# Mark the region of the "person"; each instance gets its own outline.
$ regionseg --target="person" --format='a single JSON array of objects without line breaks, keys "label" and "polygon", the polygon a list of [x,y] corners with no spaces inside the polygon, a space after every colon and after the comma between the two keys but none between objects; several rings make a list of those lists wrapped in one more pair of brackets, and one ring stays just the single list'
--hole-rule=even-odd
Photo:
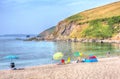
[{"label": "person", "polygon": [[13,70],[17,69],[15,67],[15,63],[13,62],[10,63],[10,68]]},{"label": "person", "polygon": [[83,58],[81,62],[85,62],[86,60],[86,58]]},{"label": "person", "polygon": [[81,62],[80,57],[77,57],[77,59],[76,63],[77,63]]},{"label": "person", "polygon": [[65,60],[65,64],[69,64],[71,62],[71,58],[69,57],[68,57],[66,62]]},{"label": "person", "polygon": [[61,64],[65,64],[65,60],[63,59],[61,59]]},{"label": "person", "polygon": [[107,56],[109,57],[110,56],[110,52],[107,52]]},{"label": "person", "polygon": [[107,53],[110,54],[110,52]]},{"label": "person", "polygon": [[59,63],[56,65],[61,65],[65,64],[65,60],[63,59],[61,59]]}]

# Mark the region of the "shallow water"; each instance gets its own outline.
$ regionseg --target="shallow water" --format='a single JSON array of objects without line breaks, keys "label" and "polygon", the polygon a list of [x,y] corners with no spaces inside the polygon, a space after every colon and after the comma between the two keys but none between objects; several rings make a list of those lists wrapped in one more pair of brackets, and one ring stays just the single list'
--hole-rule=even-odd
[{"label": "shallow water", "polygon": [[96,55],[98,57],[105,57],[107,52],[111,52],[111,55],[116,55],[120,54],[120,45],[118,44],[102,43],[104,44],[98,43],[87,43],[71,42],[56,42],[40,41],[39,42],[33,41],[29,41],[15,40],[15,37],[0,37],[0,69],[9,69],[9,66],[10,60],[6,59],[4,59],[5,56],[10,55],[16,55],[20,58],[18,59],[13,60],[16,64],[17,67],[24,67],[40,65],[49,64],[59,62],[57,61],[52,60],[52,57],[55,52],[63,52],[64,54],[64,58],[66,59],[69,55],[73,61],[74,60],[77,58],[73,56],[73,53],[77,51],[81,52],[87,55]]}]

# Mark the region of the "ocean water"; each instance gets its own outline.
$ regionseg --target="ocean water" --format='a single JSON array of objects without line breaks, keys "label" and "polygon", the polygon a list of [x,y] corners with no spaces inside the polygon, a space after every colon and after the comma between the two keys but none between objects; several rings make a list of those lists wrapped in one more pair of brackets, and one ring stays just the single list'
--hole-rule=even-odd
[{"label": "ocean water", "polygon": [[17,68],[21,68],[33,66],[49,64],[56,63],[60,62],[52,59],[53,54],[56,52],[63,52],[64,54],[64,59],[67,59],[67,57],[71,57],[71,60],[76,60],[76,57],[73,56],[73,53],[77,51],[81,52],[87,55],[96,55],[98,57],[105,57],[107,52],[111,52],[111,55],[116,55],[120,54],[120,45],[118,44],[102,43],[104,44],[98,43],[88,43],[72,42],[57,42],[41,41],[26,41],[18,40],[14,39],[17,37],[0,37],[0,70],[7,69],[9,69],[10,60],[6,59],[4,59],[5,56],[10,55],[16,55],[20,58],[12,60],[15,62]]}]

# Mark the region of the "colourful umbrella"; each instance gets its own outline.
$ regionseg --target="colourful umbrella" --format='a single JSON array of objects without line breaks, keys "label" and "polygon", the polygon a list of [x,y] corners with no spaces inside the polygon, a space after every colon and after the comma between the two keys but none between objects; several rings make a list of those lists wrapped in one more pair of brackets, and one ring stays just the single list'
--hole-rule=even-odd
[{"label": "colourful umbrella", "polygon": [[15,55],[10,55],[3,57],[6,59],[10,59],[12,63],[13,58],[14,59],[18,59],[19,57]]},{"label": "colourful umbrella", "polygon": [[84,55],[82,54],[84,53],[80,53],[80,56]]},{"label": "colourful umbrella", "polygon": [[53,57],[54,60],[58,60],[62,59],[63,55],[64,57],[63,53],[59,52],[58,52],[54,54]]},{"label": "colourful umbrella", "polygon": [[75,56],[77,57],[82,56],[82,53],[78,52],[75,52],[74,55]]}]

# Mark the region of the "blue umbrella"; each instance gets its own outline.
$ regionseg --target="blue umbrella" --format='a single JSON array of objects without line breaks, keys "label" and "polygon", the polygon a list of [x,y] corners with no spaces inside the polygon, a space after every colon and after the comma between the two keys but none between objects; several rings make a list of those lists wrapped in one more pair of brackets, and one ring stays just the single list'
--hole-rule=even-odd
[{"label": "blue umbrella", "polygon": [[3,57],[6,59],[10,59],[12,63],[13,58],[14,59],[18,59],[19,57],[15,55],[10,55]]}]

